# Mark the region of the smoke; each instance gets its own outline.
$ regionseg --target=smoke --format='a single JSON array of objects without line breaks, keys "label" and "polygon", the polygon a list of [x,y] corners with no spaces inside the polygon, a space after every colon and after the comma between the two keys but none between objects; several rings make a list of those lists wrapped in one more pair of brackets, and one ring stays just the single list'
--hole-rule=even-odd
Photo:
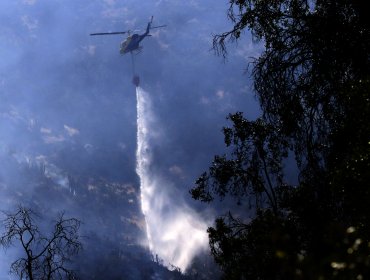
[{"label": "smoke", "polygon": [[136,88],[137,102],[137,164],[136,171],[140,179],[141,189],[141,202],[142,210],[145,216],[148,241],[151,252],[163,260],[166,265],[173,265],[184,271],[189,267],[194,256],[207,247],[208,239],[206,232],[207,225],[202,220],[195,211],[186,205],[174,190],[173,185],[159,174],[153,171],[153,166],[151,146],[161,140],[160,128],[156,121],[151,108],[151,103],[149,94],[139,87]]}]

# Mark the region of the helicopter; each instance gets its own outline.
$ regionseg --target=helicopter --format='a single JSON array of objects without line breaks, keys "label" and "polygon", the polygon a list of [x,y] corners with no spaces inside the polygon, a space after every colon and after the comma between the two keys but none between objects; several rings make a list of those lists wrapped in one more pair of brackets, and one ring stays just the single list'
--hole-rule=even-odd
[{"label": "helicopter", "polygon": [[140,42],[145,38],[151,36],[149,33],[151,29],[166,27],[166,25],[162,25],[153,27],[151,25],[153,21],[153,16],[152,16],[150,21],[147,26],[145,33],[141,34],[132,34],[131,36],[131,32],[129,29],[128,31],[114,32],[93,33],[89,34],[92,36],[101,35],[112,35],[125,34],[129,34],[129,35],[125,40],[121,42],[120,47],[120,54],[123,55],[127,53],[140,53],[143,47],[141,45],[140,47]]}]

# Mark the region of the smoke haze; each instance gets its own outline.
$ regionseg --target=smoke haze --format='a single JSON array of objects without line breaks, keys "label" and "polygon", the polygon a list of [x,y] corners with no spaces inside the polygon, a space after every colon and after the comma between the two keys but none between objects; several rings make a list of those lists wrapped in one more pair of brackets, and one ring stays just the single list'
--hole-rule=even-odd
[{"label": "smoke haze", "polygon": [[[258,52],[258,48],[248,41],[240,43],[239,49],[230,48],[227,63],[212,53],[212,35],[225,31],[230,27],[226,14],[227,1],[201,0],[184,1],[172,0],[145,1],[127,0],[93,0],[89,1],[61,0],[3,0],[0,6],[0,210],[11,210],[20,203],[42,213],[45,217],[39,223],[46,223],[62,211],[83,221],[82,235],[87,236],[84,253],[76,262],[82,279],[93,279],[93,275],[107,275],[106,279],[148,279],[160,268],[154,267],[146,246],[166,262],[185,270],[197,253],[207,247],[206,230],[216,211],[192,200],[188,192],[195,179],[208,167],[213,155],[223,152],[222,126],[226,124],[225,117],[229,112],[244,111],[247,117],[254,117],[259,110],[250,89],[248,77],[244,75],[247,59]],[[138,33],[143,31],[153,14],[153,25],[167,24],[166,28],[154,29],[151,36],[142,41],[143,51],[135,57],[135,69],[145,90],[139,87],[137,95],[132,84],[132,66],[130,56],[119,56],[119,45],[125,36],[89,36],[90,33],[141,29]],[[20,252],[15,248],[0,252],[0,279],[8,279],[8,266]],[[148,272],[143,267],[154,270]]]}]

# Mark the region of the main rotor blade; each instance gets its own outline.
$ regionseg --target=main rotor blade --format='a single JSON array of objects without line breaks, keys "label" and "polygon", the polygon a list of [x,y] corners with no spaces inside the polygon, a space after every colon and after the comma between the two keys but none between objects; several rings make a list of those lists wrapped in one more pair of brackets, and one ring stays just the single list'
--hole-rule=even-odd
[{"label": "main rotor blade", "polygon": [[152,27],[149,29],[161,28],[162,27],[166,27],[168,25],[163,25],[159,26]]},{"label": "main rotor blade", "polygon": [[112,35],[121,34],[125,34],[128,32],[105,32],[103,33],[94,33],[90,34],[91,36],[100,35]]}]

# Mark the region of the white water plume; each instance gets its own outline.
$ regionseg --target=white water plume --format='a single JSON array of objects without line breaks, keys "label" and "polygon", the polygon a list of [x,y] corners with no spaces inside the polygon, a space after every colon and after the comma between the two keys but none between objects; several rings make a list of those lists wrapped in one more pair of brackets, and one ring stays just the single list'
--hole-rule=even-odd
[{"label": "white water plume", "polygon": [[169,191],[174,186],[160,175],[152,171],[152,163],[151,143],[155,143],[155,141],[160,141],[161,134],[151,108],[150,95],[138,86],[136,89],[137,101],[137,164],[136,171],[140,179],[141,189],[141,200],[142,210],[145,216],[147,235],[150,249],[152,253],[162,259],[166,265],[173,265],[179,268],[183,271],[187,269],[195,255],[206,248],[208,243],[208,239],[206,231],[207,226],[200,218],[197,213],[186,205],[179,196],[177,200],[170,196]]}]

